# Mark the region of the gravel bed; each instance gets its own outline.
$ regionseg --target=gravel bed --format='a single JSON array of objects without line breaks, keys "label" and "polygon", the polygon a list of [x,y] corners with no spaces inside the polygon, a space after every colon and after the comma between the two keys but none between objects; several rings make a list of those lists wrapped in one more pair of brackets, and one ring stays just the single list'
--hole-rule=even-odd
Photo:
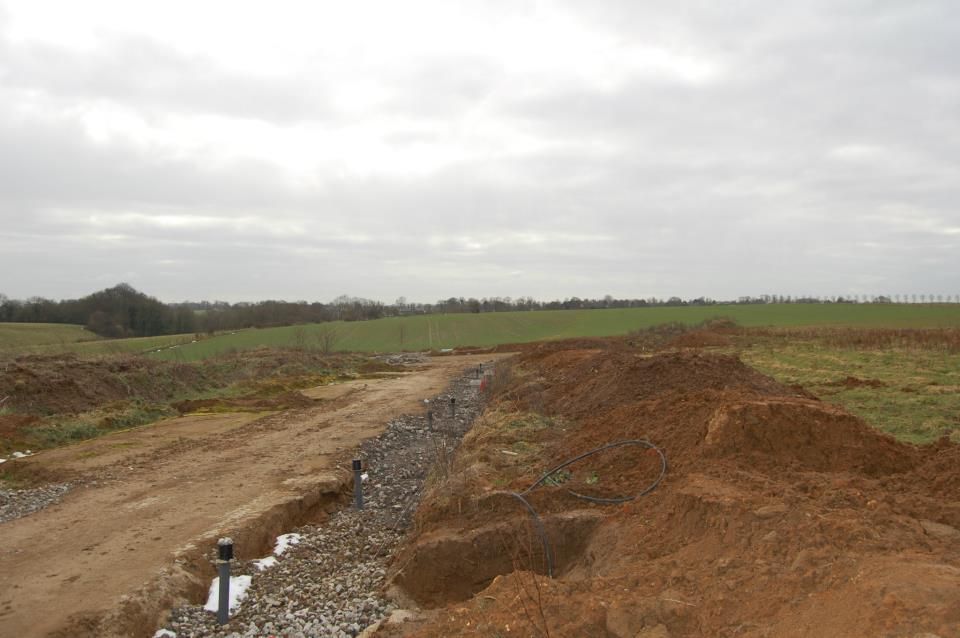
[{"label": "gravel bed", "polygon": [[16,519],[40,510],[58,501],[72,487],[68,482],[58,484],[49,484],[41,487],[15,490],[0,489],[0,523]]},{"label": "gravel bed", "polygon": [[[425,416],[403,416],[391,421],[383,434],[362,444],[360,453],[368,479],[364,484],[365,509],[358,511],[351,507],[337,512],[321,525],[307,525],[292,531],[302,536],[299,543],[286,550],[272,567],[259,571],[252,561],[235,561],[233,575],[252,574],[252,584],[240,606],[226,626],[217,626],[214,613],[205,611],[201,605],[174,608],[165,629],[179,638],[270,636],[293,638],[324,637],[354,637],[368,626],[387,616],[394,607],[381,593],[390,557],[409,527],[428,473],[438,464],[446,462],[481,409],[481,400],[472,369],[467,376],[454,382],[445,394],[430,399],[425,407],[435,413],[431,429]],[[451,398],[455,399],[455,415],[451,409]]]}]

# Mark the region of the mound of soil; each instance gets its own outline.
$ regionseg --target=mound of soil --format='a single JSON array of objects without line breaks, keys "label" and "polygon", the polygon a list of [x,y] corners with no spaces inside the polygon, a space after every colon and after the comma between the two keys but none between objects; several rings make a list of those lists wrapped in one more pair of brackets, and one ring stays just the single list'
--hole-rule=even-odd
[{"label": "mound of soil", "polygon": [[548,358],[554,354],[580,350],[604,351],[614,349],[623,349],[625,345],[622,339],[614,338],[601,338],[575,338],[538,342],[500,345],[495,349],[499,352],[521,352],[521,360],[527,362],[535,362]]},{"label": "mound of soil", "polygon": [[733,342],[731,338],[725,334],[721,334],[716,332],[703,330],[704,331],[692,331],[677,337],[666,343],[667,347],[674,348],[692,348],[715,347],[722,347],[731,345]]},{"label": "mound of soil", "polygon": [[[479,425],[478,435],[466,437],[448,480],[429,491],[417,515],[418,535],[398,558],[396,584],[421,605],[440,608],[423,616],[419,625],[383,629],[383,635],[428,636],[466,635],[637,636],[846,636],[851,635],[960,637],[960,510],[960,447],[945,439],[932,446],[918,447],[898,442],[854,416],[752,370],[734,357],[685,350],[646,357],[617,348],[564,349],[553,346],[548,352],[532,350],[519,356],[518,384],[493,401],[500,411],[540,405],[553,418],[534,428],[524,415]],[[658,457],[641,448],[622,448],[577,462],[552,484],[531,492],[529,499],[563,553],[556,579],[543,578],[542,550],[526,509],[501,491],[523,489],[547,469],[571,457],[615,440],[647,438],[665,451],[670,462],[667,477],[652,493],[621,505],[598,506],[573,497],[566,490],[607,496],[635,494],[658,475]],[[494,578],[490,569],[468,586],[449,588],[404,574],[405,565],[417,564],[417,572],[474,575],[476,556],[495,555],[497,547],[519,547]],[[585,538],[567,539],[552,520],[579,512],[600,513]],[[496,529],[499,533],[485,547],[482,531]],[[443,538],[445,551],[431,554],[431,543]],[[473,544],[451,552],[460,538]]]},{"label": "mound of soil", "polygon": [[210,385],[199,367],[129,356],[112,358],[82,359],[73,355],[20,357],[0,371],[0,395],[9,395],[8,406],[17,411],[41,415],[79,413],[111,402],[138,397],[152,401],[164,399],[181,392],[206,389]]},{"label": "mound of soil", "polygon": [[916,450],[870,428],[860,419],[838,408],[807,400],[773,399],[733,402],[719,406],[707,423],[703,446],[704,455],[722,457],[737,457],[755,467],[785,467],[817,471],[850,471],[874,476],[904,472],[916,466]]},{"label": "mound of soil", "polygon": [[[543,359],[538,371],[544,386],[544,394],[551,411],[576,419],[586,417],[629,403],[652,399],[670,393],[689,393],[707,390],[736,390],[760,393],[767,396],[800,396],[797,390],[783,385],[747,366],[734,356],[685,351],[649,356],[642,356],[626,351],[599,352],[574,350],[556,353]],[[524,356],[520,363],[529,365],[531,361]]]},{"label": "mound of soil", "polygon": [[367,371],[395,371],[395,367],[348,355],[325,355],[321,353],[262,349],[186,364],[127,355],[111,357],[81,358],[74,355],[42,355],[20,357],[0,369],[0,397],[9,396],[4,405],[19,413],[42,415],[73,414],[92,410],[117,401],[136,400],[151,402],[159,402],[227,386],[238,381],[315,374],[318,369],[334,371],[364,366]]}]

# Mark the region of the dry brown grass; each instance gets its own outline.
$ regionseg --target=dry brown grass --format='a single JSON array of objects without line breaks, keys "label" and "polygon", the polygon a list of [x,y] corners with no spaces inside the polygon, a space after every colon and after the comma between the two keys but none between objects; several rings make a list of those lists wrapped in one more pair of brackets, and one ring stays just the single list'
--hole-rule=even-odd
[{"label": "dry brown grass", "polygon": [[757,328],[745,329],[742,333],[746,339],[767,338],[818,342],[827,347],[866,350],[895,349],[933,350],[953,354],[960,353],[960,328],[877,328],[809,327],[807,328]]}]

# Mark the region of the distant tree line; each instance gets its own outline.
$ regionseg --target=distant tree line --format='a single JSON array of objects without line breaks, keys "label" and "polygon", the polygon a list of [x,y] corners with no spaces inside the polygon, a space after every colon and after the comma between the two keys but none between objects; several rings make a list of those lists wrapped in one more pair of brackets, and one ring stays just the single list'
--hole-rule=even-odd
[{"label": "distant tree line", "polygon": [[81,324],[93,333],[106,337],[129,337],[187,333],[212,332],[250,327],[267,327],[339,320],[352,321],[384,317],[383,303],[343,296],[338,298],[331,304],[276,301],[271,300],[254,303],[192,302],[167,304],[136,290],[128,284],[120,284],[80,299],[55,301],[38,297],[15,301],[0,293],[0,322],[56,323]]},{"label": "distant tree line", "polygon": [[432,303],[409,303],[403,296],[391,304],[342,295],[329,303],[300,301],[292,302],[274,300],[231,303],[220,301],[165,303],[136,290],[128,284],[120,284],[79,299],[56,301],[38,297],[15,301],[0,293],[0,322],[55,323],[80,324],[96,334],[106,337],[127,337],[190,333],[205,333],[254,327],[269,327],[342,320],[355,321],[419,314],[626,308],[669,306],[708,306],[718,304],[821,303],[927,303],[960,302],[960,295],[909,295],[875,296],[863,295],[818,297],[814,296],[766,295],[741,297],[736,300],[718,301],[705,297],[684,300],[679,297],[634,299],[618,299],[609,295],[596,299],[572,297],[563,300],[541,301],[528,297],[513,298],[507,297],[474,298],[452,297]]}]

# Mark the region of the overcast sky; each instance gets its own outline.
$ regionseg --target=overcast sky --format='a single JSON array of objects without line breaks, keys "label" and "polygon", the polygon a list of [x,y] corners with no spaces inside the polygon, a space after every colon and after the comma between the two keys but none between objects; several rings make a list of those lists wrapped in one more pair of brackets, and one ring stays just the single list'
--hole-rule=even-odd
[{"label": "overcast sky", "polygon": [[616,2],[412,1],[395,2],[0,0],[0,291],[14,297],[78,297],[122,281],[164,300],[328,300],[342,293],[382,300],[430,301],[451,296],[618,297],[880,294],[960,294],[960,4],[953,0]]}]

